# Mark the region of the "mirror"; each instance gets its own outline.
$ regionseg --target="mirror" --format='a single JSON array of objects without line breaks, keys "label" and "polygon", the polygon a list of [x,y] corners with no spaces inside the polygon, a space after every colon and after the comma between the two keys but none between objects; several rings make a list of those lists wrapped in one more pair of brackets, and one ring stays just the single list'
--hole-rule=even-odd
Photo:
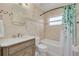
[{"label": "mirror", "polygon": [[12,23],[16,25],[22,26],[25,25],[25,17],[24,13],[25,15],[25,10],[18,5],[13,5],[12,12]]},{"label": "mirror", "polygon": [[2,15],[0,15],[0,37],[4,37],[4,28],[3,19]]},{"label": "mirror", "polygon": [[20,14],[13,14],[13,19],[12,20],[13,24],[21,26],[25,25],[25,17],[24,17]]}]

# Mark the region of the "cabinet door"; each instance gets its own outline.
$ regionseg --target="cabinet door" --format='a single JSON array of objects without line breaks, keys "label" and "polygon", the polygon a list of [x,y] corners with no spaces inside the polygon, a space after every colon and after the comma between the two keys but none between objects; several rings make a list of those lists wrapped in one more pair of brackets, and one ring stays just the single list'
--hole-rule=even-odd
[{"label": "cabinet door", "polygon": [[35,56],[35,45],[32,45],[26,48],[24,56]]},{"label": "cabinet door", "polygon": [[25,50],[24,56],[32,56],[33,50],[32,52],[33,48],[31,46],[29,48],[28,46]]},{"label": "cabinet door", "polygon": [[1,55],[1,47],[0,49],[0,57]]}]

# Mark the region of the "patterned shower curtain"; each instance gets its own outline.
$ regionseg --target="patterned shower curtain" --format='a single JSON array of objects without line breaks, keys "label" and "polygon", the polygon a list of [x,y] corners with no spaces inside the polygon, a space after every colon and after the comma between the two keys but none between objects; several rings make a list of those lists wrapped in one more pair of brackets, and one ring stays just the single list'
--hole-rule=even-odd
[{"label": "patterned shower curtain", "polygon": [[76,31],[75,33],[76,27],[75,23],[76,25],[76,15],[75,4],[72,4],[70,5],[65,6],[64,11],[63,19],[64,31],[64,43],[63,47],[64,45],[63,52],[64,52],[63,55],[68,56],[72,56],[73,55],[72,46],[73,45],[75,44],[76,38],[76,33],[75,35]]}]

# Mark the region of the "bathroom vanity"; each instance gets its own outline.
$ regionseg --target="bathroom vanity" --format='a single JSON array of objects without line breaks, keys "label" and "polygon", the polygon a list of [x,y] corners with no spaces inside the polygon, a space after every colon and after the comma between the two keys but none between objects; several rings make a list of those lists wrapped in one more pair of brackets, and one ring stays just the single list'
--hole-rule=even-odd
[{"label": "bathroom vanity", "polygon": [[5,39],[1,40],[0,41],[0,56],[34,56],[35,54],[35,38],[30,36],[29,37],[19,38],[11,39],[7,39],[3,40]]}]

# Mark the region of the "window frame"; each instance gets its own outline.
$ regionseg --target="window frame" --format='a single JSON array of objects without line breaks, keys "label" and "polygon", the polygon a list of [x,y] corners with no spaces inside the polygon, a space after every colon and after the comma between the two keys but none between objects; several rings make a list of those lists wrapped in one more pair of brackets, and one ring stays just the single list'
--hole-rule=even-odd
[{"label": "window frame", "polygon": [[[55,16],[55,17],[49,18],[48,23],[49,26],[62,25],[62,16]],[[61,17],[61,19],[58,19],[58,20],[54,20],[54,18]],[[57,22],[61,22],[60,24],[59,23],[58,24],[56,24]],[[50,19],[53,19],[52,21]],[[55,23],[55,24],[54,24]]]}]

